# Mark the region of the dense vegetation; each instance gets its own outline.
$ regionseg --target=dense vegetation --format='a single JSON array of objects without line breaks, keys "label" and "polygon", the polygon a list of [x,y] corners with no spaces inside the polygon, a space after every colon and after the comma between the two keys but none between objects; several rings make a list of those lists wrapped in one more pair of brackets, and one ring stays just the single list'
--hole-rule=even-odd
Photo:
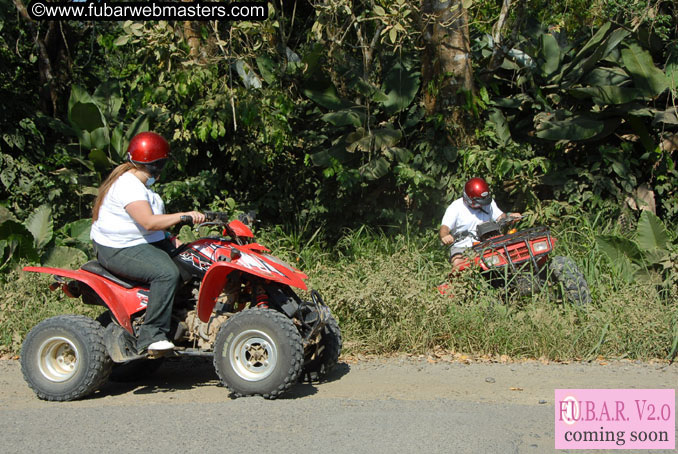
[{"label": "dense vegetation", "polygon": [[[466,352],[568,358],[600,354],[635,357],[665,357],[675,349],[678,314],[669,302],[675,298],[675,227],[678,222],[678,172],[674,164],[678,141],[678,12],[675,2],[658,0],[452,1],[447,16],[434,13],[437,0],[275,1],[269,5],[269,19],[262,22],[31,22],[21,1],[0,0],[0,258],[3,300],[0,316],[0,346],[15,352],[23,334],[45,308],[34,310],[35,299],[44,299],[37,278],[16,274],[15,267],[24,261],[76,265],[92,253],[88,243],[89,209],[97,186],[115,164],[125,159],[126,142],[137,132],[151,128],[171,139],[173,159],[157,187],[170,209],[258,210],[262,234],[299,259],[339,316],[352,349],[364,351],[431,350],[437,345]],[[501,207],[530,214],[529,223],[549,224],[562,233],[561,247],[583,267],[593,289],[594,305],[588,312],[553,304],[546,293],[521,302],[501,297],[474,280],[459,282],[463,302],[437,297],[433,285],[445,276],[446,265],[434,233],[446,205],[459,195],[464,180],[477,174],[489,179]],[[468,48],[464,58],[444,54],[445,39],[457,39]],[[638,223],[642,208],[652,209],[659,218]],[[651,226],[653,242],[648,243],[637,225]],[[459,72],[448,61],[469,61]]]}]

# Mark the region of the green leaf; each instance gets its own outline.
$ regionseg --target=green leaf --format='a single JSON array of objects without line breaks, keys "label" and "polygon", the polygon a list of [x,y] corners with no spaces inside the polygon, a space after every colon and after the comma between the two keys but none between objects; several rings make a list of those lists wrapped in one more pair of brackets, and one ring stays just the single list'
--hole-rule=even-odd
[{"label": "green leaf", "polygon": [[636,241],[642,251],[665,250],[667,249],[668,241],[668,236],[665,226],[659,218],[651,212],[647,210],[643,210],[638,223],[636,235]]},{"label": "green leaf", "polygon": [[633,282],[636,277],[636,274],[644,263],[642,254],[637,245],[632,241],[625,238],[613,235],[596,236],[596,242],[598,249],[608,257],[613,267],[618,270],[622,278],[628,282]]},{"label": "green leaf", "polygon": [[498,109],[491,109],[489,115],[489,119],[493,126],[499,142],[499,144],[504,145],[508,143],[511,139],[511,133],[506,119],[503,113]]},{"label": "green leaf", "polygon": [[269,85],[274,83],[276,80],[276,76],[275,72],[276,70],[276,66],[274,62],[269,58],[265,56],[260,56],[256,58],[257,66],[262,77]]},{"label": "green leaf", "polygon": [[539,138],[558,141],[559,140],[580,141],[594,138],[603,132],[606,124],[602,121],[595,120],[588,118],[579,116],[564,120],[552,120],[544,121],[540,129],[536,134]]},{"label": "green leaf", "polygon": [[51,207],[48,205],[42,205],[35,210],[28,218],[25,223],[26,228],[30,231],[34,239],[35,245],[37,249],[41,249],[53,238],[53,221],[51,215]]},{"label": "green leaf", "polygon": [[86,262],[88,258],[84,252],[76,248],[64,246],[55,246],[45,253],[42,258],[42,263],[47,266],[59,268],[77,268]]},{"label": "green leaf", "polygon": [[102,114],[98,106],[93,103],[83,103],[79,102],[74,104],[72,108],[69,111],[69,119],[74,126],[83,131],[91,131],[105,126],[105,122]]},{"label": "green leaf", "polygon": [[91,219],[82,219],[67,224],[63,226],[60,230],[66,234],[70,238],[74,240],[78,243],[85,244],[89,244],[90,240],[90,232],[92,223]]},{"label": "green leaf", "polygon": [[367,163],[360,168],[360,174],[364,177],[369,180],[375,180],[381,178],[387,174],[390,167],[388,162],[384,157],[380,157]]},{"label": "green leaf", "polygon": [[71,93],[68,104],[68,117],[71,124],[78,129],[84,131],[90,131],[105,126],[105,119],[99,107],[92,96],[84,89],[75,84],[71,89]]},{"label": "green leaf", "polygon": [[594,69],[583,78],[583,84],[590,86],[619,86],[631,79],[628,74],[620,68],[599,67]]},{"label": "green leaf", "polygon": [[116,126],[117,127],[113,130],[110,143],[116,153],[116,158],[120,161],[124,160],[126,151],[124,146],[123,131],[123,124],[121,123]]},{"label": "green leaf", "polygon": [[658,95],[668,88],[668,80],[662,71],[655,66],[650,53],[640,47],[639,45],[632,43],[622,50],[622,59],[627,70],[631,75],[634,81],[635,86],[643,91],[644,95],[650,97],[654,97]]},{"label": "green leaf", "polygon": [[124,136],[124,142],[122,148],[126,150],[129,142],[135,135],[141,132],[145,132],[149,130],[149,122],[148,115],[142,112],[132,123],[126,132]]},{"label": "green leaf", "polygon": [[597,105],[617,105],[629,103],[636,100],[645,100],[642,91],[638,89],[615,86],[594,86],[596,87],[573,88],[568,90],[569,93],[578,98],[582,99],[590,96]]},{"label": "green leaf", "polygon": [[313,88],[303,88],[302,93],[317,104],[330,110],[339,110],[343,108],[348,107],[345,102],[338,97],[335,87],[332,84],[324,87],[312,89]]},{"label": "green leaf", "polygon": [[106,154],[102,150],[94,148],[88,155],[88,159],[94,164],[95,169],[100,171],[104,171],[111,168],[114,164]]},{"label": "green leaf", "polygon": [[32,233],[22,224],[13,220],[8,220],[0,224],[0,241],[3,241],[5,245],[4,249],[8,255],[7,260],[13,260],[26,259],[33,262],[39,262],[39,257],[34,244],[34,239]]},{"label": "green leaf", "polygon": [[90,141],[90,148],[102,150],[106,150],[110,144],[109,129],[106,127],[102,127],[94,130],[89,133]]},{"label": "green leaf", "polygon": [[560,47],[555,37],[551,34],[544,34],[542,37],[542,50],[545,60],[545,62],[542,68],[544,73],[547,77],[556,72],[560,65],[561,56]]},{"label": "green leaf", "polygon": [[420,72],[412,71],[405,67],[399,60],[388,71],[386,76],[383,82],[382,89],[386,95],[386,99],[382,103],[386,111],[390,115],[401,111],[407,108],[413,101],[419,89],[420,83]]},{"label": "green leaf", "polygon": [[346,109],[342,110],[328,113],[322,116],[323,120],[337,127],[351,125],[356,127],[360,127],[365,118],[364,114],[359,114],[356,110]]},{"label": "green leaf", "polygon": [[678,125],[678,109],[674,108],[670,108],[665,111],[656,112],[654,116],[653,123],[652,121],[653,126],[659,123],[667,124]]},{"label": "green leaf", "polygon": [[[573,84],[590,72],[600,60],[604,58],[624,40],[629,35],[628,31],[621,29],[616,29],[601,41],[603,42],[598,42],[596,37],[600,37],[598,32],[578,54],[573,63],[562,71],[563,79]],[[586,53],[593,48],[593,52],[589,56],[585,57]],[[591,43],[595,43],[592,47],[588,47]],[[601,30],[606,29],[605,25]]]},{"label": "green leaf", "polygon": [[130,35],[121,35],[114,41],[114,45],[118,46],[122,46],[128,43],[129,39],[130,39]]}]

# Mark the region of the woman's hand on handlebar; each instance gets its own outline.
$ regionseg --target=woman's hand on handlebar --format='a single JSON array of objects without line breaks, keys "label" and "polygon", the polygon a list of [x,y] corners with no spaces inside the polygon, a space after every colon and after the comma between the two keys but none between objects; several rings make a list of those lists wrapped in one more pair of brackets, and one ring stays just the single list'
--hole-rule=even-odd
[{"label": "woman's hand on handlebar", "polygon": [[193,224],[200,224],[205,222],[206,218],[204,214],[200,212],[196,211],[192,211],[188,212],[182,212],[180,218],[182,223],[187,221],[190,222],[192,221]]}]

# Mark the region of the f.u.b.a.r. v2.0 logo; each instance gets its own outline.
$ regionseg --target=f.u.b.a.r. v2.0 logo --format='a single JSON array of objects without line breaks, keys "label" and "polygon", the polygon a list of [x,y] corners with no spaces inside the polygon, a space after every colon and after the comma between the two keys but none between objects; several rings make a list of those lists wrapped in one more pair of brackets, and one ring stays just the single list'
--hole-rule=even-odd
[{"label": "f.u.b.a.r. v2.0 logo", "polygon": [[675,390],[618,390],[606,389],[604,390],[556,390],[555,441],[556,449],[675,449]]}]

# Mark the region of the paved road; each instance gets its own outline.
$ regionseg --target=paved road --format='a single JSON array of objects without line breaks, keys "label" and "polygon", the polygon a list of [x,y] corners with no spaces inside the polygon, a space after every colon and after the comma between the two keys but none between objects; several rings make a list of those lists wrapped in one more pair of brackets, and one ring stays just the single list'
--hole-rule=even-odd
[{"label": "paved road", "polygon": [[123,453],[132,452],[155,453],[193,452],[208,453],[301,453],[305,452],[342,453],[540,453],[553,451],[554,388],[672,388],[678,383],[678,366],[630,363],[547,365],[536,362],[499,364],[489,363],[430,362],[425,359],[376,359],[342,362],[326,384],[299,384],[281,400],[269,401],[257,397],[232,399],[218,381],[210,363],[200,359],[167,362],[152,378],[133,384],[110,383],[89,399],[77,402],[51,403],[38,400],[23,382],[18,361],[0,361],[0,453],[76,453]]}]

